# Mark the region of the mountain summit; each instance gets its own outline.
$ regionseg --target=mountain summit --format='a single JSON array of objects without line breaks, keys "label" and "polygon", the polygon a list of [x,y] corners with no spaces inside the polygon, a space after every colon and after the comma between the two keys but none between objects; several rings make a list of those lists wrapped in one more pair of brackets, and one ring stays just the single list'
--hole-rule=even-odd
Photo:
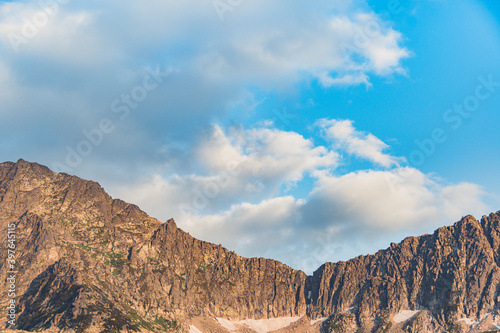
[{"label": "mountain summit", "polygon": [[[15,319],[5,328],[31,331],[64,332],[271,332],[483,332],[500,328],[500,212],[483,217],[480,222],[468,215],[452,226],[437,229],[432,235],[411,237],[373,255],[361,256],[346,262],[325,263],[311,276],[273,260],[261,258],[244,258],[221,246],[198,240],[178,228],[173,219],[163,223],[150,217],[136,206],[110,197],[99,184],[65,174],[57,174],[39,164],[21,161],[0,163],[0,227],[2,231],[0,258],[0,268],[4,292],[15,287],[15,292],[5,292],[1,300],[7,323],[9,312]],[[8,309],[13,301],[16,310]]]}]

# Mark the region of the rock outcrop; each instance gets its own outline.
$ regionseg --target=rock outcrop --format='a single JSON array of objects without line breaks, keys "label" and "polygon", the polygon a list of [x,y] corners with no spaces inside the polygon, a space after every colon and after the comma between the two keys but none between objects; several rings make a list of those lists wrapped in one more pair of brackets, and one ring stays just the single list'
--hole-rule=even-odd
[{"label": "rock outcrop", "polygon": [[[173,220],[162,223],[148,216],[136,206],[112,198],[96,183],[63,174],[55,174],[45,167],[20,160],[16,163],[0,163],[0,221],[3,234],[7,236],[7,226],[12,223],[16,224],[17,280],[17,293],[19,297],[17,328],[27,330],[44,329],[55,326],[84,331],[92,329],[108,331],[117,330],[157,330],[174,329],[191,316],[209,316],[233,319],[257,318],[304,315],[306,311],[304,293],[306,274],[276,261],[262,258],[244,258],[220,246],[198,240],[178,228]],[[5,282],[7,251],[0,251],[0,271]],[[3,237],[0,242],[3,249],[7,249],[7,238]],[[2,306],[8,306],[4,296]]]},{"label": "rock outcrop", "polygon": [[311,315],[315,317],[329,315],[333,313],[344,313],[346,308],[357,326],[380,322],[382,327],[388,312],[393,314],[407,309],[416,310],[425,309],[443,328],[450,329],[458,325],[458,320],[462,318],[474,318],[478,320],[492,313],[498,313],[500,298],[499,236],[500,230],[500,213],[482,217],[481,223],[471,216],[467,216],[452,226],[438,229],[434,234],[408,238],[399,244],[392,244],[390,248],[379,252],[374,255],[358,257],[347,262],[326,263],[315,272],[310,283],[313,287]]}]

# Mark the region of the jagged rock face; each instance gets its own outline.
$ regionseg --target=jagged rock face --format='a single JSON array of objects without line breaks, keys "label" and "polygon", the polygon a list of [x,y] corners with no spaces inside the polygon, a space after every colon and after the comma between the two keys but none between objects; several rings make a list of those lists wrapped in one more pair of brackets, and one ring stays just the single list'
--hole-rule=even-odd
[{"label": "jagged rock face", "polygon": [[[438,332],[446,330],[467,331],[457,320],[462,317],[481,318],[488,314],[498,314],[500,298],[500,212],[486,216],[479,222],[469,215],[453,226],[438,229],[434,234],[408,238],[374,255],[358,257],[346,262],[324,264],[311,276],[273,260],[260,258],[243,258],[221,246],[198,240],[178,228],[173,220],[162,223],[142,212],[138,207],[110,197],[97,183],[64,174],[55,174],[45,167],[21,160],[0,164],[0,228],[5,236],[9,224],[16,223],[16,300],[18,304],[17,329],[57,331],[62,328],[77,332],[154,331],[188,331],[190,318],[257,319],[308,315],[309,319],[329,317],[322,325],[310,326],[306,318],[281,331],[307,332],[325,332]],[[403,310],[423,310],[415,317],[399,324],[394,323],[393,315]],[[0,251],[0,276],[5,291],[7,286],[6,251]],[[7,249],[7,237],[0,237],[0,247]],[[0,306],[7,307],[8,298],[2,297]]]},{"label": "jagged rock face", "polygon": [[258,258],[247,259],[216,245],[200,241],[177,228],[174,222],[170,220],[158,229],[148,243],[136,250],[137,255],[132,265],[152,268],[161,272],[161,283],[164,287],[164,292],[178,296],[174,300],[176,306],[182,309],[190,309],[190,314],[210,314],[220,317],[235,318],[262,318],[301,315],[305,314],[306,309],[304,297],[305,274],[273,260]]},{"label": "jagged rock face", "polygon": [[349,307],[354,315],[357,326],[362,326],[374,316],[382,317],[387,309],[394,313],[407,309],[427,309],[437,322],[446,328],[454,326],[459,317],[482,318],[489,313],[497,313],[499,309],[500,295],[500,277],[499,258],[500,231],[499,222],[500,218],[498,213],[485,216],[480,223],[471,216],[467,216],[453,226],[438,229],[433,235],[406,238],[401,244],[392,244],[390,248],[369,256],[361,256],[347,262],[327,263],[314,273],[312,279],[313,293],[312,316],[320,316],[345,312]]},{"label": "jagged rock face", "polygon": [[[306,311],[304,293],[306,274],[275,261],[261,258],[247,259],[216,245],[200,241],[179,229],[173,220],[163,223],[149,217],[136,206],[110,198],[98,184],[67,175],[53,173],[45,167],[20,160],[16,163],[0,163],[0,223],[6,236],[8,223],[16,223],[17,270],[17,290],[20,312],[17,328],[28,330],[58,326],[82,331],[145,330],[163,330],[177,327],[186,318],[197,315],[214,316],[235,319],[304,315]],[[6,277],[6,253],[2,251],[0,257],[0,270],[4,282]],[[0,247],[7,248],[6,238],[2,238]],[[1,306],[7,304],[4,297]]]}]

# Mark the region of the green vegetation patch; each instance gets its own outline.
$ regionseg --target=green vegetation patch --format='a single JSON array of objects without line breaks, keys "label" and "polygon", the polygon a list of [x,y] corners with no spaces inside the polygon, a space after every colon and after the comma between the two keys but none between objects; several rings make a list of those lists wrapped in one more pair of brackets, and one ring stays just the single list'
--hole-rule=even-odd
[{"label": "green vegetation patch", "polygon": [[355,321],[355,315],[349,312],[345,312],[343,313],[337,313],[333,315],[329,318],[329,325],[331,332],[347,332],[354,323]]}]

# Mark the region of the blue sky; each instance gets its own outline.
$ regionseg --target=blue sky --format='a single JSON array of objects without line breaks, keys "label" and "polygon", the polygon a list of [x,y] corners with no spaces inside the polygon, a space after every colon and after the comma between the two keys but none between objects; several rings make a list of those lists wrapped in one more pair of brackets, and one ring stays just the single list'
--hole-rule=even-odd
[{"label": "blue sky", "polygon": [[174,217],[180,227],[199,238],[221,244],[246,256],[272,257],[309,273],[325,261],[335,261],[373,252],[407,236],[428,232],[470,213],[477,217],[500,209],[499,153],[500,93],[500,6],[496,1],[474,0],[367,1],[357,0],[320,1],[304,4],[276,1],[160,1],[123,3],[118,1],[75,3],[55,0],[46,6],[35,1],[0,1],[0,131],[0,160],[26,159],[100,183],[113,196],[135,203],[160,221]]}]

